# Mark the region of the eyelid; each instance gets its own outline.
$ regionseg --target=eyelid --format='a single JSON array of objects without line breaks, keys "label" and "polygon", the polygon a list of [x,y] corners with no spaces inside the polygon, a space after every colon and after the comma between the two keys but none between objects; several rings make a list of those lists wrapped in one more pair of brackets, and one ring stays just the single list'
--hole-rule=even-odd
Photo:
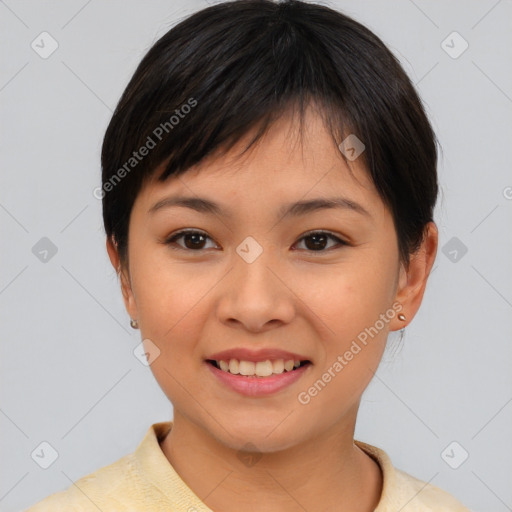
[{"label": "eyelid", "polygon": [[[189,229],[184,229],[173,233],[167,237],[162,240],[165,245],[170,245],[175,240],[185,235],[190,234],[200,234],[216,243],[214,239],[204,231],[196,228],[187,228]],[[178,246],[179,247],[173,249],[178,249],[184,250],[190,252],[203,252],[205,249],[200,249],[195,251],[193,250]]]},{"label": "eyelid", "polygon": [[329,237],[333,240],[337,242],[337,246],[322,250],[316,251],[306,249],[305,251],[310,254],[316,254],[320,255],[328,253],[334,250],[344,246],[350,246],[351,244],[347,241],[336,234],[330,231],[322,229],[313,229],[303,234],[299,237],[294,245],[300,242],[304,239],[315,234],[320,235],[325,235]]},{"label": "eyelid", "polygon": [[[294,245],[300,242],[309,236],[316,234],[321,235],[325,235],[336,241],[338,246],[350,246],[351,244],[336,234],[327,230],[319,229],[314,229],[306,232],[298,238]],[[216,243],[214,239],[204,231],[194,228],[188,228],[176,232],[165,238],[162,242],[166,245],[170,245],[175,240],[187,234],[198,234],[202,235]],[[200,249],[196,250],[180,247],[172,249],[183,250],[190,252],[195,252],[200,253],[205,251],[205,249]],[[306,252],[311,253],[316,253],[320,254],[330,252],[333,248],[316,251],[306,249]]]},{"label": "eyelid", "polygon": [[349,245],[349,242],[341,237],[342,236],[328,230],[320,229],[314,229],[309,231],[308,231],[301,235],[302,236],[298,239],[300,240],[308,236],[315,234],[322,234],[330,236],[336,239],[340,242]]}]

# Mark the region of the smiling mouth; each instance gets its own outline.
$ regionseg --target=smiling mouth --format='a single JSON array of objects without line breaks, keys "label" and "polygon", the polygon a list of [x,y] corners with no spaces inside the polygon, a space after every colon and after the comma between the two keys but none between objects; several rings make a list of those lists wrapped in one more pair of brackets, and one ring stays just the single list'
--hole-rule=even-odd
[{"label": "smiling mouth", "polygon": [[219,361],[207,359],[207,362],[218,369],[227,373],[247,377],[258,377],[262,378],[292,372],[301,367],[312,364],[308,359],[302,361],[290,359],[286,360],[282,359],[261,361],[257,362],[233,359]]}]

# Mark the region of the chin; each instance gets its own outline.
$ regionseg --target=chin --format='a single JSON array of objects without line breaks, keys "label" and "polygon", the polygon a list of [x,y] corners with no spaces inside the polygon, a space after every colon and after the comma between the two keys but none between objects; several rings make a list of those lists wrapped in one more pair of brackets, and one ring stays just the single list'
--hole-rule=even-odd
[{"label": "chin", "polygon": [[283,416],[276,420],[271,420],[255,423],[254,420],[246,422],[242,421],[230,423],[229,434],[223,429],[216,427],[218,435],[215,437],[226,446],[236,451],[256,451],[262,453],[271,453],[285,450],[293,447],[297,444],[301,442],[304,435],[304,429],[295,430],[299,425],[297,421],[291,422],[283,421]]}]

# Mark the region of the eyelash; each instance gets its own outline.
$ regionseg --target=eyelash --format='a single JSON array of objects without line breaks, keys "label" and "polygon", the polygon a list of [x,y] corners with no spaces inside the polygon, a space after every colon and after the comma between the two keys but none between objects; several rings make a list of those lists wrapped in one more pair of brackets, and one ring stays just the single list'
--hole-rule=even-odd
[{"label": "eyelash", "polygon": [[[164,241],[165,245],[171,245],[177,240],[186,235],[199,234],[211,240],[214,240],[204,232],[197,230],[182,230],[170,236]],[[350,244],[331,233],[323,230],[309,231],[299,239],[298,242],[314,235],[324,235],[337,242],[339,246],[349,246]],[[180,247],[171,247],[175,250],[183,250],[191,252],[202,252],[207,249],[199,249],[195,250],[179,246]],[[307,252],[314,253],[324,253],[333,249],[332,247],[328,249],[322,249],[317,251],[305,249]]]}]

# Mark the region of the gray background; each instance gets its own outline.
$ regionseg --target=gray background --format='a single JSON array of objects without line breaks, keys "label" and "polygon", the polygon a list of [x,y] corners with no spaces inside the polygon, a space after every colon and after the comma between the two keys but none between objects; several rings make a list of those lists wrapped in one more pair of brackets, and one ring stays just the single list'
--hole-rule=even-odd
[{"label": "gray background", "polygon": [[[1,330],[1,449],[0,508],[4,511],[20,510],[135,449],[152,422],[172,419],[172,408],[146,367],[133,354],[141,333],[130,329],[117,280],[106,254],[100,203],[91,193],[100,183],[99,153],[102,137],[119,96],[144,53],[174,23],[207,4],[200,1],[73,0],[48,2],[7,0],[0,2],[1,185],[0,190],[1,251],[0,282]],[[439,169],[442,192],[435,217],[440,231],[440,248],[422,307],[407,331],[400,350],[387,352],[376,376],[363,397],[355,438],[383,447],[397,467],[452,492],[471,509],[489,512],[512,510],[512,371],[512,295],[511,248],[512,175],[510,171],[512,131],[512,6],[510,1],[339,1],[327,3],[357,18],[378,34],[398,56],[420,92],[443,148]],[[32,40],[50,50],[50,40],[37,37],[45,30],[58,42],[58,49],[45,60],[31,48]],[[51,449],[39,443],[47,441],[59,456],[46,470],[39,465],[50,462]],[[57,249],[56,254],[41,252],[49,245],[46,236]],[[450,33],[456,31],[470,46],[460,55],[464,42]],[[397,347],[397,336],[390,336],[390,348]]]}]

